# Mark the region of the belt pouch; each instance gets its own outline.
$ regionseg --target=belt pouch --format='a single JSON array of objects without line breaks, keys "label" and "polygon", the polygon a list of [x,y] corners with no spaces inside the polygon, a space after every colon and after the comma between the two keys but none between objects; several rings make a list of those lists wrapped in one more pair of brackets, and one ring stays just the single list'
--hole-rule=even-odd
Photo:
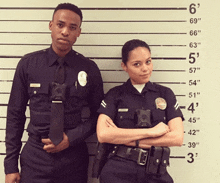
[{"label": "belt pouch", "polygon": [[96,152],[94,161],[92,171],[92,177],[94,178],[98,178],[101,172],[101,171],[108,159],[108,157],[110,150],[111,145],[106,143],[98,143],[97,152]]},{"label": "belt pouch", "polygon": [[170,149],[169,147],[163,147],[163,153],[161,159],[161,161],[159,167],[159,173],[158,171],[159,174],[163,174],[167,172],[167,169],[166,169],[169,164]]},{"label": "belt pouch", "polygon": [[162,147],[158,147],[152,146],[150,149],[148,158],[146,168],[146,173],[149,174],[157,174],[158,172],[159,167],[161,160],[162,150],[163,152]]}]

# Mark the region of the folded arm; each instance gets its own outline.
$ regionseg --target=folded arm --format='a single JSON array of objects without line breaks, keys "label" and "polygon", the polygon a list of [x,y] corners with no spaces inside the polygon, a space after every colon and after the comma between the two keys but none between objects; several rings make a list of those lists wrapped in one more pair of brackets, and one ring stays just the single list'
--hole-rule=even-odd
[{"label": "folded arm", "polygon": [[[139,141],[139,146],[142,148],[149,148],[152,146],[165,146],[169,147],[174,146],[182,146],[184,133],[182,119],[179,117],[172,119],[168,122],[168,124],[170,131],[167,133],[159,137],[151,138],[144,138]],[[134,146],[135,146],[135,142],[131,142],[131,143],[125,145]]]},{"label": "folded arm", "polygon": [[115,125],[111,119],[111,118],[104,114],[100,114],[98,119],[97,128],[97,136],[100,143],[122,144],[127,144],[131,143],[133,145],[134,141],[143,139],[148,138],[154,138],[159,137],[169,132],[170,130],[168,126],[162,122],[155,126],[155,127],[147,129],[146,128],[138,129],[129,129],[119,128]]}]

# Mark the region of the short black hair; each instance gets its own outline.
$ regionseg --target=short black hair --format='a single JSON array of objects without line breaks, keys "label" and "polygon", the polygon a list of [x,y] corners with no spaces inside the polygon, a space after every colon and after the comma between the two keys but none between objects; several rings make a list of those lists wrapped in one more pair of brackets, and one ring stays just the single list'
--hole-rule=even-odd
[{"label": "short black hair", "polygon": [[150,53],[151,51],[149,45],[145,42],[141,40],[137,39],[133,39],[129,41],[128,41],[123,45],[122,50],[122,61],[126,66],[126,64],[128,60],[128,58],[129,52],[133,50],[138,47],[144,47],[148,49]]},{"label": "short black hair", "polygon": [[54,11],[53,16],[54,18],[54,13],[55,15],[56,11],[63,9],[69,10],[74,12],[80,16],[81,22],[83,19],[82,11],[80,10],[81,9],[76,6],[76,5],[69,3],[62,3],[60,4],[56,7]]}]

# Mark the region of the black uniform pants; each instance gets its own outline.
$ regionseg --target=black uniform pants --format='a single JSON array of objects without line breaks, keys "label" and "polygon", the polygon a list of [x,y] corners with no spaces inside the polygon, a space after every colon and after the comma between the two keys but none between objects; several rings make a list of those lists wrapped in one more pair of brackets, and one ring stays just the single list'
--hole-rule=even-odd
[{"label": "black uniform pants", "polygon": [[76,147],[70,147],[58,153],[48,153],[43,150],[43,144],[30,137],[27,142],[22,151],[20,159],[21,163],[21,183],[87,183],[88,162],[89,162],[88,150],[86,145],[84,142]]},{"label": "black uniform pants", "polygon": [[107,162],[102,170],[100,177],[100,183],[173,183],[173,179],[171,177],[168,173],[166,173],[162,175],[151,175],[153,174],[147,175],[145,172],[145,167],[137,164],[136,162],[117,157],[111,157]]}]

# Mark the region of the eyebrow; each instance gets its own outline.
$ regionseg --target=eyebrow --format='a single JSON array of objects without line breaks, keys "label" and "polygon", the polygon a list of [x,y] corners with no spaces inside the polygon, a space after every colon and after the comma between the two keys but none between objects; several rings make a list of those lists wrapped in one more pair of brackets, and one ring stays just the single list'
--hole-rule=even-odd
[{"label": "eyebrow", "polygon": [[[78,25],[74,23],[69,24],[72,26],[76,26],[77,28]],[[59,23],[61,23],[65,24],[65,22],[61,20],[58,20]]]}]

